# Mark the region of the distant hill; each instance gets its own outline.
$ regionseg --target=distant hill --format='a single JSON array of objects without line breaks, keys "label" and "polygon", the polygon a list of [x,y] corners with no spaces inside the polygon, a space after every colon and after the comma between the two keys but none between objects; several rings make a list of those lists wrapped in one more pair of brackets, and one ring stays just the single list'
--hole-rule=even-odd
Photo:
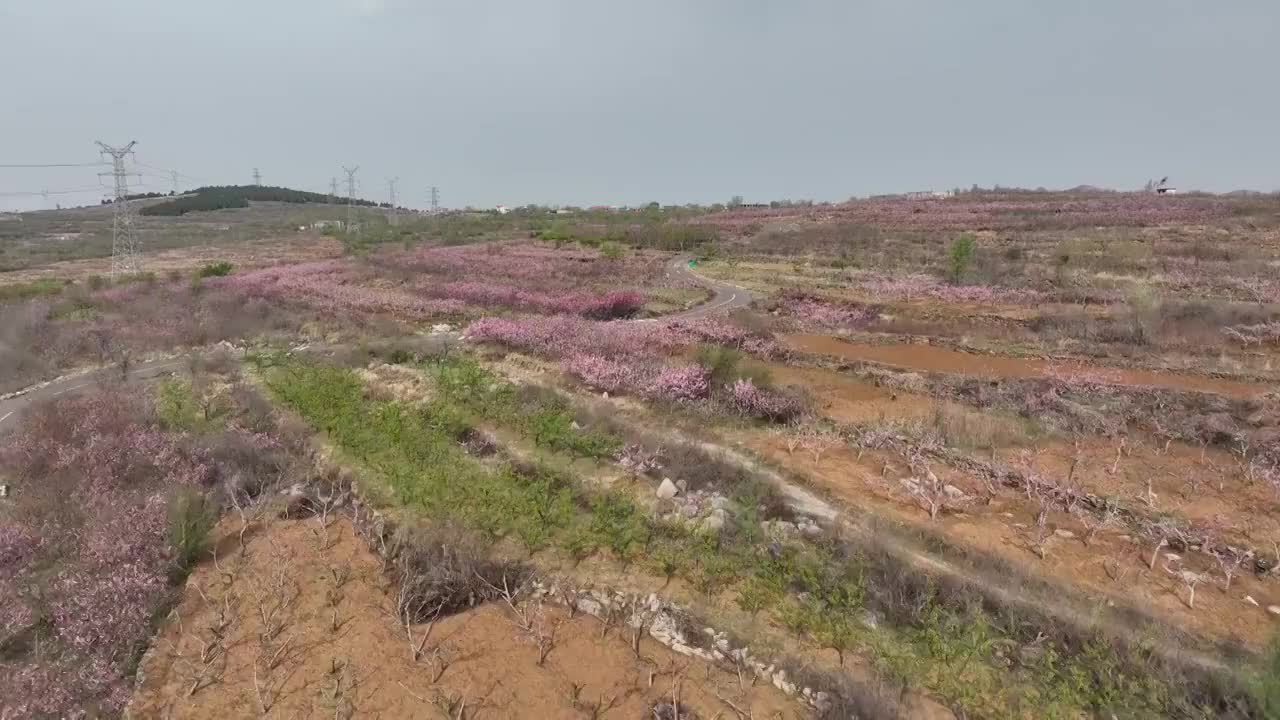
[{"label": "distant hill", "polygon": [[[146,216],[180,216],[188,213],[223,209],[248,207],[250,202],[280,202],[300,204],[327,204],[332,198],[324,194],[302,191],[281,187],[251,185],[247,186],[211,186],[198,188],[171,200],[150,205],[139,210],[140,214]],[[354,204],[372,207],[379,205],[370,201],[356,199]]]}]

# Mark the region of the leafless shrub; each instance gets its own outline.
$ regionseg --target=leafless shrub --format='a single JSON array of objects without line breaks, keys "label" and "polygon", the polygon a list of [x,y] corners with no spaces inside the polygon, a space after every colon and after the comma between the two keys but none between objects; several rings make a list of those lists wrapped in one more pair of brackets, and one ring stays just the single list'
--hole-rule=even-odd
[{"label": "leafless shrub", "polygon": [[615,707],[619,699],[618,695],[600,695],[595,702],[588,702],[580,696],[584,686],[576,683],[571,683],[570,690],[570,698],[572,706],[590,720],[599,720],[605,717],[610,710]]},{"label": "leafless shrub", "polygon": [[914,449],[909,456],[908,461],[912,471],[912,476],[908,486],[909,493],[914,497],[919,505],[928,512],[931,520],[936,520],[937,516],[949,504],[949,497],[946,483],[939,478],[929,467],[922,453]]},{"label": "leafless shrub", "polygon": [[437,526],[425,528],[398,529],[388,551],[395,559],[395,576],[410,609],[410,620],[421,623],[437,613],[443,617],[499,597],[495,588],[506,582],[519,585],[528,574],[522,566],[488,560],[484,543],[470,532],[451,526]]},{"label": "leafless shrub", "polygon": [[1088,547],[1099,532],[1115,524],[1119,517],[1119,506],[1113,501],[1107,500],[1100,512],[1094,512],[1077,508],[1076,512],[1077,516],[1086,529],[1086,533],[1082,537],[1083,544]]},{"label": "leafless shrub", "polygon": [[1188,570],[1184,569],[1175,570],[1171,568],[1166,564],[1163,569],[1169,574],[1182,582],[1188,591],[1187,605],[1190,609],[1194,609],[1195,593],[1197,585],[1209,579],[1206,575]]}]

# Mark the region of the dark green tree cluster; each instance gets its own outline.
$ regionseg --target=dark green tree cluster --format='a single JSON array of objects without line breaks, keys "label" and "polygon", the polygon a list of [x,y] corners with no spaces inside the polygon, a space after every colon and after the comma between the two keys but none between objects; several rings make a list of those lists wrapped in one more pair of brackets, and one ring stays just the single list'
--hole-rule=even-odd
[{"label": "dark green tree cluster", "polygon": [[[179,216],[191,212],[211,211],[220,209],[248,207],[250,202],[327,203],[332,199],[328,195],[279,187],[255,186],[214,186],[198,188],[185,195],[141,209],[140,214],[150,216]],[[356,205],[373,207],[377,204],[366,200],[355,200]]]}]

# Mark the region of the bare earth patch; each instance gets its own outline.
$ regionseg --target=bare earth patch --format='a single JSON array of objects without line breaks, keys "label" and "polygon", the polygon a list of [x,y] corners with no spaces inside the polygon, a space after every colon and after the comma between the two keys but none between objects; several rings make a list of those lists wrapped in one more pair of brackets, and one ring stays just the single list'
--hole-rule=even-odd
[{"label": "bare earth patch", "polygon": [[139,670],[139,687],[129,707],[129,717],[547,718],[650,717],[656,703],[676,701],[700,718],[738,717],[733,705],[759,718],[802,718],[806,713],[767,683],[740,685],[737,676],[675,653],[646,637],[635,654],[625,633],[614,630],[605,635],[599,620],[547,604],[540,620],[554,629],[555,642],[541,663],[538,648],[520,632],[508,608],[493,603],[413,628],[415,640],[427,636],[417,660],[396,615],[381,561],[365,547],[345,518],[333,522],[323,540],[314,521],[278,520],[247,540],[243,556],[238,547],[239,522],[231,519],[217,529],[218,562],[205,562],[193,572],[181,603],[159,631]]}]

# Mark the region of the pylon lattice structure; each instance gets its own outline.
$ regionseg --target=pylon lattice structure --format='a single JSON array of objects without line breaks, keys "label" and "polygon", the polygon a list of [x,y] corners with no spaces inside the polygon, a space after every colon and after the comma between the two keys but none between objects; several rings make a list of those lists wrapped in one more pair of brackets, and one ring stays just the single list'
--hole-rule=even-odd
[{"label": "pylon lattice structure", "polygon": [[348,207],[346,232],[351,233],[354,229],[357,233],[359,229],[355,224],[354,218],[355,196],[356,185],[355,174],[359,170],[359,166],[352,168],[343,167],[347,175]]},{"label": "pylon lattice structure", "polygon": [[439,212],[439,188],[433,185],[430,189],[430,205],[431,213],[435,214]]},{"label": "pylon lattice structure", "polygon": [[389,194],[389,223],[394,226],[398,224],[397,199],[396,192],[396,188],[399,178],[387,179]]},{"label": "pylon lattice structure", "polygon": [[111,276],[115,278],[122,274],[134,274],[142,271],[142,265],[134,222],[133,210],[128,201],[128,175],[125,165],[125,158],[131,154],[136,141],[132,141],[124,147],[114,147],[98,141],[103,154],[111,156],[113,168],[112,175],[114,183],[113,216],[113,245],[111,269]]}]

